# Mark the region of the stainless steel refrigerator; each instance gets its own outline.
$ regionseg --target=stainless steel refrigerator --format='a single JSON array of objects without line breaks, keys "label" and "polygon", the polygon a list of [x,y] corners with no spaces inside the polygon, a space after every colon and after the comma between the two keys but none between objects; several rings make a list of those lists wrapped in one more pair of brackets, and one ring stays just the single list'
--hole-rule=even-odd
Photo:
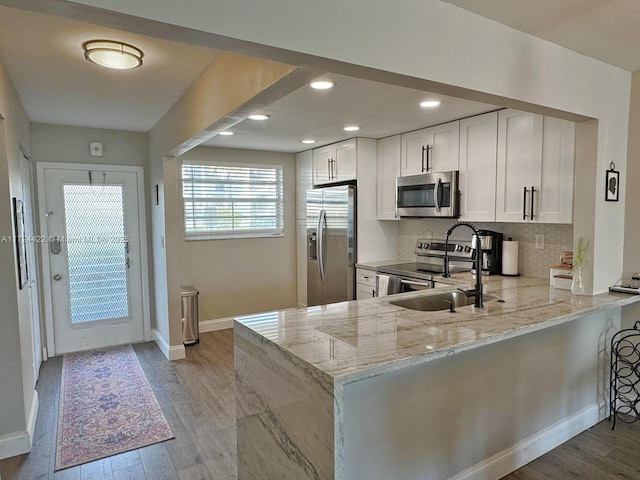
[{"label": "stainless steel refrigerator", "polygon": [[314,189],[307,192],[307,306],[313,306],[355,299],[356,220],[356,189],[352,184]]}]

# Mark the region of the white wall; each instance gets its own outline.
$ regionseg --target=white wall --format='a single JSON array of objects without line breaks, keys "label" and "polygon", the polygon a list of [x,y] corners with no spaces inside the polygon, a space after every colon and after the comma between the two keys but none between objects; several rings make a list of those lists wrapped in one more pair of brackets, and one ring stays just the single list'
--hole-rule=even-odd
[{"label": "white wall", "polygon": [[[39,162],[79,163],[139,166],[144,166],[145,162],[148,157],[148,137],[147,133],[102,129],[33,123],[31,127],[31,139],[32,145],[31,158]],[[89,142],[97,141],[103,143],[103,157],[98,157],[89,156]]]},{"label": "white wall", "polygon": [[180,265],[180,284],[195,286],[199,291],[199,312],[201,321],[291,307],[296,307],[295,186],[295,159],[293,154],[233,149],[198,147],[179,157],[177,164],[178,170],[181,161],[190,160],[275,165],[284,165],[285,237],[185,241],[183,213],[180,209],[180,224],[173,226],[181,230],[181,239],[178,250],[168,254],[175,255]]},{"label": "white wall", "polygon": [[175,359],[184,357],[181,326],[179,279],[180,266],[178,257],[170,253],[180,248],[180,201],[175,156],[185,152],[213,134],[211,129],[224,129],[242,120],[251,109],[268,104],[301,85],[305,78],[300,78],[294,67],[231,54],[223,53],[214,61],[150,131],[149,156],[150,185],[159,185],[160,205],[151,208],[153,272],[155,300],[155,313],[152,325],[156,341],[168,358]]},{"label": "white wall", "polygon": [[640,71],[635,71],[632,77],[632,86],[630,104],[627,168],[627,176],[620,179],[626,182],[626,201],[628,206],[625,219],[624,267],[623,278],[627,281],[634,272],[640,272],[640,248],[638,248],[638,239],[640,235],[640,216],[636,207],[640,204],[640,190],[638,186],[640,182],[640,137],[638,133],[640,129]]},{"label": "white wall", "polygon": [[[405,0],[402,5],[384,0],[371,0],[365,3],[329,0],[316,4],[284,0],[227,2],[204,0],[187,0],[177,3],[148,0],[81,0],[77,2],[138,17],[137,26],[142,30],[167,38],[177,38],[190,29],[199,30],[198,43],[250,52],[254,41],[256,55],[296,64],[317,65],[331,71],[480,100],[490,103],[577,120],[567,113],[598,119],[596,174],[580,184],[594,201],[575,205],[575,227],[577,231],[590,232],[592,242],[593,290],[603,292],[620,277],[622,270],[623,234],[612,238],[610,231],[624,232],[625,191],[621,189],[621,202],[604,202],[605,172],[612,160],[625,178],[628,113],[631,75],[627,72],[437,0]],[[178,25],[187,30],[163,28],[155,21]],[[108,18],[113,26],[124,21],[115,15]],[[101,17],[103,22],[107,17],[103,10]],[[585,211],[595,203],[594,211]]]},{"label": "white wall", "polygon": [[14,233],[12,210],[12,197],[22,197],[22,180],[20,166],[20,146],[29,154],[30,147],[29,121],[3,64],[0,63],[0,235],[9,237],[10,241],[0,243],[0,269],[4,273],[0,285],[1,312],[0,319],[0,420],[0,459],[30,450],[31,435],[29,418],[37,412],[37,398],[34,385],[31,315],[29,289],[18,289],[15,244],[10,238]]}]

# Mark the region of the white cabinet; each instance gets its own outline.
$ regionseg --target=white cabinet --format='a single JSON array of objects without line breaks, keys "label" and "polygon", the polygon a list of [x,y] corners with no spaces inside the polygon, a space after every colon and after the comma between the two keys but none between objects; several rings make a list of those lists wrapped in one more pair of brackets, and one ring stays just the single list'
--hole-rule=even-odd
[{"label": "white cabinet", "polygon": [[367,269],[361,268],[356,268],[356,275],[357,279],[356,284],[356,299],[359,300],[363,299],[372,298],[376,296],[376,276],[375,272]]},{"label": "white cabinet", "polygon": [[493,222],[496,218],[496,180],[498,111],[460,120],[460,141],[459,184],[461,193],[460,200],[460,220]]},{"label": "white cabinet", "polygon": [[297,307],[307,307],[307,225],[306,220],[296,220],[296,264],[297,286]]},{"label": "white cabinet", "polygon": [[499,112],[498,125],[498,149],[496,201],[496,221],[511,222],[571,223],[573,207],[573,175],[575,132],[575,123],[513,110],[504,110]]},{"label": "white cabinet", "polygon": [[296,190],[297,194],[296,209],[296,219],[306,219],[306,192],[313,188],[312,173],[312,150],[307,151],[296,154]]},{"label": "white cabinet", "polygon": [[509,109],[499,111],[498,125],[497,181],[496,192],[496,222],[530,222],[532,212],[535,220],[534,204],[536,189],[540,187],[536,180],[536,171],[539,175],[541,167],[543,116]]},{"label": "white cabinet", "polygon": [[297,285],[297,303],[298,307],[305,307],[307,302],[307,256],[306,233],[306,192],[312,188],[312,152],[310,150],[296,154],[296,255]]},{"label": "white cabinet", "polygon": [[356,139],[352,139],[345,141],[330,145],[313,150],[312,160],[313,168],[313,185],[320,185],[351,180],[355,180],[357,176],[356,161]]},{"label": "white cabinet", "polygon": [[445,124],[407,133],[401,135],[402,146],[401,159],[401,176],[413,175],[431,172],[438,172],[458,170],[459,162],[459,120]]},{"label": "white cabinet", "polygon": [[396,220],[396,178],[400,175],[401,141],[401,135],[396,135],[378,140],[377,149],[378,149],[377,160],[378,169],[377,188],[377,216],[378,220]]},{"label": "white cabinet", "polygon": [[573,223],[574,158],[575,154],[575,123],[549,117],[544,117],[541,173],[540,178],[540,191],[537,207],[538,212],[537,221],[545,223]]}]

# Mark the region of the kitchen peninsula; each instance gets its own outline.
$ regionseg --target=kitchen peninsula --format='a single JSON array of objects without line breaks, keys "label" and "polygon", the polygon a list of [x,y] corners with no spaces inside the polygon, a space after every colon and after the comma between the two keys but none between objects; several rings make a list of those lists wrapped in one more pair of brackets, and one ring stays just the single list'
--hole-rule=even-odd
[{"label": "kitchen peninsula", "polygon": [[[293,309],[237,318],[234,327],[237,409],[238,479],[428,479],[499,478],[606,417],[607,353],[608,338],[620,328],[620,307],[640,300],[637,296],[617,294],[578,297],[565,290],[552,289],[544,279],[489,277],[485,292],[500,299],[486,302],[484,308],[458,307],[456,311],[419,312],[392,305],[387,297],[301,309]],[[438,289],[438,293],[471,286],[470,274],[456,274],[449,279],[452,286]],[[393,296],[393,300],[425,295],[420,292]]]}]

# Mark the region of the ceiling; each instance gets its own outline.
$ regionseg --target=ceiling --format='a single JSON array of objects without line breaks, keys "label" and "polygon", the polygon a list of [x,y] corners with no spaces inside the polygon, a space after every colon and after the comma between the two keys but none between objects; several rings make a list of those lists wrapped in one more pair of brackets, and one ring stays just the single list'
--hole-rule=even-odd
[{"label": "ceiling", "polygon": [[441,0],[522,31],[631,72],[640,71],[640,1],[635,0]]},{"label": "ceiling", "polygon": [[[215,50],[162,40],[52,16],[0,6],[0,54],[31,122],[146,132],[151,129],[202,72],[221,53]],[[102,68],[85,60],[81,43],[93,39],[115,39],[138,46],[144,53],[143,65],[135,70],[119,71]]]},{"label": "ceiling", "polygon": [[[259,112],[271,116],[267,121],[244,120],[230,129],[236,135],[230,136],[214,136],[203,144],[207,146],[254,149],[287,152],[296,152],[357,136],[376,139],[494,110],[500,107],[387,84],[327,73],[319,78],[334,81],[335,85],[332,89],[320,91],[304,86],[275,102]],[[442,101],[441,107],[430,109],[420,108],[419,103],[428,99],[437,99]],[[344,125],[360,125],[360,130],[356,132],[347,132],[343,130]],[[305,145],[300,142],[304,139],[316,139],[315,145]]]},{"label": "ceiling", "polygon": [[[143,36],[59,17],[0,6],[0,53],[31,122],[148,132],[220,53],[216,50]],[[327,91],[316,91],[305,85],[263,110],[272,117],[264,122],[244,120],[232,128],[236,135],[228,137],[214,136],[205,143],[209,146],[295,152],[356,136],[379,138],[496,109],[494,106],[366,80],[329,74],[322,77],[335,81],[337,86]],[[640,7],[638,0],[467,0],[442,0],[629,70],[640,70],[640,39],[640,29],[636,28]],[[143,66],[133,71],[111,71],[89,63],[83,57],[81,43],[97,38],[116,39],[138,46],[145,53]],[[434,96],[444,103],[437,109],[421,109],[418,102]],[[355,122],[362,127],[357,133],[344,132],[342,127]],[[314,146],[301,144],[303,138],[316,139]]]}]

